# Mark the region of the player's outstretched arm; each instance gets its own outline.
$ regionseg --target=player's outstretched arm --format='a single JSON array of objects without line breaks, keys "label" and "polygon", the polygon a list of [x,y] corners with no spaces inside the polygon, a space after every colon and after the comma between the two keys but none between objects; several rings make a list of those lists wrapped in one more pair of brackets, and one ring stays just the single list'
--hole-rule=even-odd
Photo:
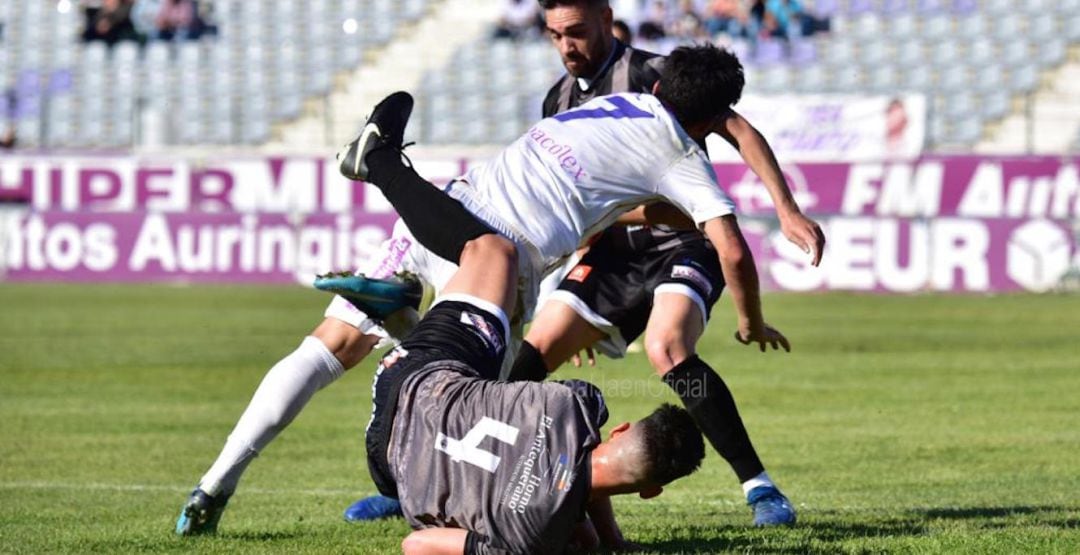
[{"label": "player's outstretched arm", "polygon": [[819,225],[802,213],[792,194],[771,148],[761,133],[736,111],[730,111],[726,117],[720,118],[714,123],[712,131],[720,135],[736,149],[746,163],[762,181],[772,198],[785,237],[811,255],[813,266],[819,265],[825,245],[825,237]]},{"label": "player's outstretched arm", "polygon": [[790,344],[780,332],[766,324],[762,314],[758,276],[752,255],[739,228],[736,218],[732,214],[708,220],[704,224],[704,232],[717,251],[726,284],[734,303],[738,318],[738,329],[735,337],[744,344],[758,343],[763,352],[769,344],[775,349],[781,347],[790,352]]}]

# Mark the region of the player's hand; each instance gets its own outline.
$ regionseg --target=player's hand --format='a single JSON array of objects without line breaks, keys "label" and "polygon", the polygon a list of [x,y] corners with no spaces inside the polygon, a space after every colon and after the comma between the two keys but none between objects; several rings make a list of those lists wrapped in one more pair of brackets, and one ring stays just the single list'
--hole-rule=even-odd
[{"label": "player's hand", "polygon": [[[585,350],[589,366],[594,368],[596,365],[596,359],[595,354],[592,347],[586,347]],[[575,367],[580,368],[582,367],[582,360],[580,352],[573,354],[570,360]]]},{"label": "player's hand", "polygon": [[741,328],[735,332],[735,339],[742,344],[747,345],[754,343],[758,344],[761,352],[766,352],[767,345],[771,345],[774,350],[778,350],[781,346],[787,353],[791,350],[789,342],[785,336],[777,330],[765,323],[760,330],[751,330],[749,327],[745,328]]},{"label": "player's hand", "polygon": [[811,255],[811,262],[814,267],[819,266],[823,253],[826,241],[823,232],[818,224],[801,213],[797,212],[792,212],[780,218],[781,231],[787,239]]}]

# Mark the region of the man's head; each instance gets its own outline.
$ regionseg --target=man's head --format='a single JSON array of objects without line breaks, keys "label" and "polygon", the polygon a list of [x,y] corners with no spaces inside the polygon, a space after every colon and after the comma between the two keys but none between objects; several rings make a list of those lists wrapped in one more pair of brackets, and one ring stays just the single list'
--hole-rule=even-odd
[{"label": "man's head", "polygon": [[619,20],[615,20],[612,25],[612,30],[614,38],[625,44],[630,45],[633,41],[633,34],[626,22]]},{"label": "man's head", "polygon": [[623,423],[613,429],[608,440],[596,448],[592,454],[592,489],[594,494],[605,495],[624,493],[639,493],[644,499],[660,494],[663,486],[696,470],[704,456],[704,443],[700,432],[687,411],[669,404],[664,404],[647,417],[634,423]]},{"label": "man's head", "polygon": [[558,50],[565,68],[574,77],[592,77],[598,72],[610,53],[613,39],[612,30],[613,15],[608,0],[538,0],[543,10],[547,33],[553,44]]},{"label": "man's head", "polygon": [[742,66],[737,57],[728,51],[706,44],[707,45],[679,47],[667,56],[659,80],[654,87],[654,93],[673,113],[682,126],[693,136],[692,127],[709,126],[716,117],[724,113],[740,99],[745,82]]}]

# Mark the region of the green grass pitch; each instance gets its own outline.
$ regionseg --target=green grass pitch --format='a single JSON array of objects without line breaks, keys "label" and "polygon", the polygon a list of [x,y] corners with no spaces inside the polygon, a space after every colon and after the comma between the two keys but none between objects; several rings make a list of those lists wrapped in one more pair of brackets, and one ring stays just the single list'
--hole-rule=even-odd
[{"label": "green grass pitch", "polygon": [[[799,509],[800,524],[793,529],[755,530],[732,471],[711,451],[699,473],[673,485],[657,499],[618,498],[615,506],[628,537],[659,553],[1080,552],[1080,296],[885,296],[772,294],[765,297],[766,316],[793,340],[792,354],[762,354],[733,342],[731,308],[724,300],[699,351],[727,380],[768,469]],[[255,461],[225,514],[217,538],[175,538],[171,528],[186,494],[214,457],[265,371],[319,321],[327,296],[304,288],[26,285],[0,284],[0,552],[386,553],[396,551],[407,528],[401,520],[362,525],[344,523],[340,513],[353,499],[373,492],[363,464],[361,434],[369,409],[372,363],[364,363],[315,397],[305,414]],[[662,401],[678,402],[653,376],[642,353],[621,361],[601,360],[598,368],[564,373],[592,379],[607,391],[613,424],[640,417]]]}]

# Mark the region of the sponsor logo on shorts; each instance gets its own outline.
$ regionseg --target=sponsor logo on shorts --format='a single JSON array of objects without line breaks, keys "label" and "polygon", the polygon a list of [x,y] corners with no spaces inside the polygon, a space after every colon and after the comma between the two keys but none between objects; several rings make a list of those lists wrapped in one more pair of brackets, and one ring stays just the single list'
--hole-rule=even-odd
[{"label": "sponsor logo on shorts", "polygon": [[703,292],[706,297],[710,296],[713,289],[713,285],[707,275],[702,271],[692,266],[684,265],[674,265],[672,269],[671,276],[673,278],[688,280],[699,288]]},{"label": "sponsor logo on shorts", "polygon": [[566,279],[579,282],[584,282],[587,277],[591,272],[592,268],[591,266],[579,264],[573,268],[571,272],[568,274]]},{"label": "sponsor logo on shorts", "polygon": [[492,327],[486,319],[479,315],[464,311],[463,310],[460,321],[474,329],[478,334],[487,344],[492,354],[500,353],[504,348],[502,333]]},{"label": "sponsor logo on shorts", "polygon": [[370,273],[369,277],[380,279],[386,278],[392,275],[400,269],[402,261],[410,248],[412,243],[408,238],[401,237],[391,239],[386,255],[375,270]]}]

